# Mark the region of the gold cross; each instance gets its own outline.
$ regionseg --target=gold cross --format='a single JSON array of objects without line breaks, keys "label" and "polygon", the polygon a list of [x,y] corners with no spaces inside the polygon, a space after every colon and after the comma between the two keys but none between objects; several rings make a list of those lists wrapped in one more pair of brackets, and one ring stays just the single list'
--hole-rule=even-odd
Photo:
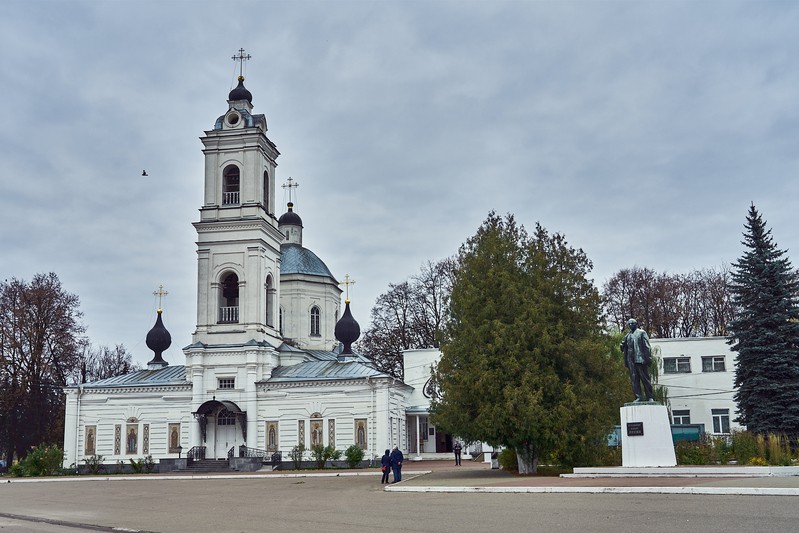
[{"label": "gold cross", "polygon": [[251,59],[250,54],[244,55],[244,48],[240,48],[238,55],[232,56],[232,60],[240,62],[240,73],[239,78],[243,81],[243,61]]},{"label": "gold cross", "polygon": [[283,184],[281,187],[285,189],[288,189],[289,197],[289,202],[292,202],[292,189],[296,189],[300,185],[290,177],[289,177],[286,184]]},{"label": "gold cross", "polygon": [[349,286],[355,284],[355,280],[352,280],[349,275],[350,274],[346,274],[344,280],[341,284],[345,285],[346,295],[345,302],[349,304]]},{"label": "gold cross", "polygon": [[163,290],[163,285],[160,285],[158,291],[153,291],[153,295],[159,297],[158,312],[159,313],[163,312],[162,311],[161,306],[162,308],[162,297],[168,295],[168,292]]}]

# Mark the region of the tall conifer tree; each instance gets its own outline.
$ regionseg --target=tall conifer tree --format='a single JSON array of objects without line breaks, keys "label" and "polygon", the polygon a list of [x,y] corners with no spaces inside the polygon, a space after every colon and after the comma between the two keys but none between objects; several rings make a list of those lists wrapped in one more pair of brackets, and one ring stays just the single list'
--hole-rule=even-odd
[{"label": "tall conifer tree", "polygon": [[799,435],[799,310],[796,305],[799,286],[796,274],[783,250],[779,250],[757,209],[751,204],[746,220],[743,244],[747,249],[733,266],[731,289],[737,314],[731,325],[730,343],[733,350],[738,352],[735,380],[738,415],[736,420],[755,433],[784,433],[795,436]]},{"label": "tall conifer tree", "polygon": [[582,250],[571,248],[560,234],[550,234],[539,224],[531,237],[510,215],[504,219],[492,212],[476,234],[461,247],[450,300],[451,316],[449,338],[442,346],[442,356],[435,375],[442,396],[431,405],[435,424],[464,439],[509,447],[517,452],[520,473],[534,473],[539,457],[568,464],[586,464],[596,444],[606,447],[606,439],[629,387],[620,357],[614,357],[609,339],[604,331],[599,293],[587,277],[592,265]]}]

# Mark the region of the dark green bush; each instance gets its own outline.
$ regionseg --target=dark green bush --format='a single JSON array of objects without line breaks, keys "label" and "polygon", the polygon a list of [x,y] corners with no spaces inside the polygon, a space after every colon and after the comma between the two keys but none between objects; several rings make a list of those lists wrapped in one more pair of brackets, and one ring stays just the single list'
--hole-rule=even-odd
[{"label": "dark green bush", "polygon": [[499,465],[505,470],[512,472],[518,472],[518,460],[517,455],[515,449],[509,448],[504,448],[499,454],[498,461],[499,459]]},{"label": "dark green bush", "polygon": [[97,474],[101,473],[104,469],[103,464],[104,457],[101,455],[93,455],[84,459],[85,464],[87,473],[92,474]]},{"label": "dark green bush", "polygon": [[344,453],[349,468],[357,468],[360,464],[363,459],[364,455],[364,450],[357,446],[353,444],[346,449]]}]

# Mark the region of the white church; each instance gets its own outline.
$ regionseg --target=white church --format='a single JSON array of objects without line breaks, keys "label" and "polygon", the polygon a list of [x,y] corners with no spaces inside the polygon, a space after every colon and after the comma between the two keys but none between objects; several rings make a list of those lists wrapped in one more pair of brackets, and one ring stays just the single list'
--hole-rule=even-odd
[{"label": "white church", "polygon": [[286,212],[276,217],[275,192],[278,149],[268,137],[266,115],[253,113],[252,95],[240,75],[238,86],[229,93],[227,108],[202,138],[205,161],[204,198],[197,223],[197,325],[190,345],[183,348],[185,364],[170,364],[161,357],[172,341],[159,310],[155,325],[147,336],[147,344],[155,353],[147,369],[91,383],[67,386],[64,443],[64,466],[81,466],[88,457],[101,456],[106,465],[151,456],[156,462],[182,464],[187,456],[193,459],[224,459],[245,455],[263,457],[281,451],[284,462],[294,446],[330,445],[341,451],[354,444],[365,450],[365,459],[380,457],[386,448],[407,444],[406,411],[413,388],[376,369],[368,359],[350,350],[360,331],[346,303],[342,314],[340,284],[325,264],[302,243],[303,223],[290,201]]}]

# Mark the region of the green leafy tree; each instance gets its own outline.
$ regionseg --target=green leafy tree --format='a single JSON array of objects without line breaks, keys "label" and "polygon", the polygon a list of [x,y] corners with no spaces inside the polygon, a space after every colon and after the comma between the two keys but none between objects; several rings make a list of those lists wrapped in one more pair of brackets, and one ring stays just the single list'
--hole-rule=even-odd
[{"label": "green leafy tree", "polygon": [[731,289],[738,312],[730,327],[729,344],[738,354],[735,371],[736,401],[738,409],[737,421],[756,434],[783,433],[793,436],[799,435],[799,310],[796,303],[799,285],[796,274],[783,250],[779,250],[757,209],[751,205],[747,216],[743,241],[746,251],[733,265]]},{"label": "green leafy tree", "polygon": [[532,237],[509,215],[503,219],[492,212],[474,235],[460,249],[450,300],[451,318],[448,340],[442,346],[442,356],[434,376],[442,394],[430,403],[434,424],[468,441],[482,441],[516,450],[520,473],[535,473],[539,457],[565,464],[583,464],[590,461],[591,450],[605,442],[630,386],[614,339],[605,334],[599,293],[587,277],[592,265],[582,250],[570,248],[561,234],[550,234],[538,224]]}]

